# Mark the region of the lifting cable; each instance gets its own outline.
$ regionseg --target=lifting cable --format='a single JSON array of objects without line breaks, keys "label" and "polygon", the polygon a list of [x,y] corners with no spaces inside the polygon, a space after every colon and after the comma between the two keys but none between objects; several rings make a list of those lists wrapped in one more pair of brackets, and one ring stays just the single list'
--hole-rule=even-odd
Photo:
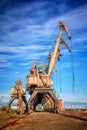
[{"label": "lifting cable", "polygon": [[[75,80],[74,67],[73,57],[72,48],[72,39],[71,41],[71,62],[72,74],[72,81],[73,93],[74,93],[75,84]],[[60,86],[60,94],[62,92],[62,88],[61,75],[61,71],[60,58],[59,61],[59,74]]]},{"label": "lifting cable", "polygon": [[[54,37],[58,28],[58,25],[56,25],[55,30],[54,28],[53,32],[50,37],[50,41],[49,39],[48,42],[55,42]],[[52,47],[51,47],[48,52],[50,52],[48,53],[52,52]],[[48,60],[48,57],[47,57],[44,64],[46,64]],[[46,49],[47,50],[48,50],[47,46]],[[42,58],[41,57],[41,59],[42,59]]]},{"label": "lifting cable", "polygon": [[75,80],[74,69],[74,64],[73,59],[72,46],[72,38],[71,41],[71,61],[72,73],[72,81],[73,93],[74,93],[75,84]]},{"label": "lifting cable", "polygon": [[62,93],[62,88],[61,77],[61,70],[60,59],[59,60],[59,74],[60,86],[60,93]]}]

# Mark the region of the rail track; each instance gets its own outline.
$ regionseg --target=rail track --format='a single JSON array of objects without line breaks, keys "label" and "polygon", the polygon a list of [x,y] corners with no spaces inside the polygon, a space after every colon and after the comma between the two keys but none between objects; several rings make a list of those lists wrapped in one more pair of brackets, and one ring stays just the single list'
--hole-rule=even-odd
[{"label": "rail track", "polygon": [[63,115],[62,116],[71,118],[83,121],[87,121],[87,116],[85,119],[82,115],[82,117],[78,115],[69,115],[71,114],[67,115],[69,114],[59,113],[59,115]]}]

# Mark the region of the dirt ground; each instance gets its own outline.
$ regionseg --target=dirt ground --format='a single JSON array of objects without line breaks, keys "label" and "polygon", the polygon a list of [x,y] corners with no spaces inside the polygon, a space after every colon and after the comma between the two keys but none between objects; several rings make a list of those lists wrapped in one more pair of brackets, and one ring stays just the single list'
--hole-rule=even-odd
[{"label": "dirt ground", "polygon": [[61,114],[57,114],[46,112],[35,112],[30,114],[18,115],[15,113],[8,113],[5,111],[0,111],[0,129],[5,130],[87,130],[87,112],[75,112],[71,111],[69,112],[65,111],[60,113]]}]

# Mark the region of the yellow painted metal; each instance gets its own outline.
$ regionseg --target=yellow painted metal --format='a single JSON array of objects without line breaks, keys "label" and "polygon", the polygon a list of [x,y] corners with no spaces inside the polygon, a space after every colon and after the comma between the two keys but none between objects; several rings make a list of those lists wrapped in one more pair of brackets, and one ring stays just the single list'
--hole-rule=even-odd
[{"label": "yellow painted metal", "polygon": [[62,33],[63,28],[61,26],[59,32],[58,36],[55,47],[52,53],[49,65],[48,73],[49,77],[51,77],[55,64],[58,57],[57,58],[59,43],[60,45],[60,40]]}]

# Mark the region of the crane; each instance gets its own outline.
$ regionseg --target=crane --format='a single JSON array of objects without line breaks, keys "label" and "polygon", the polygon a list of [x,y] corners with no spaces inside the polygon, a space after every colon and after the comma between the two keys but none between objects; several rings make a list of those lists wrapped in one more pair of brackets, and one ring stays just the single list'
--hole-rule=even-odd
[{"label": "crane", "polygon": [[60,26],[59,31],[59,32],[54,48],[50,54],[49,55],[48,62],[44,70],[41,66],[38,66],[36,62],[37,61],[35,61],[33,66],[30,70],[31,75],[28,75],[27,78],[27,86],[26,84],[27,89],[31,95],[32,93],[36,87],[43,88],[43,87],[48,88],[49,88],[53,85],[53,81],[51,79],[52,74],[57,60],[61,55],[60,52],[61,49],[63,44],[65,44],[65,45],[69,51],[70,53],[71,51],[71,50],[68,46],[68,45],[65,40],[66,39],[62,38],[62,33],[64,29],[69,39],[71,39],[71,36],[66,25],[63,21],[59,21]]},{"label": "crane", "polygon": [[[52,82],[51,77],[53,73],[57,59],[59,59],[61,55],[60,52],[61,49],[63,44],[65,45],[69,52],[71,52],[71,50],[68,45],[65,39],[63,38],[62,37],[63,30],[65,31],[69,39],[71,39],[71,36],[68,29],[66,25],[63,21],[59,21],[59,25],[60,24],[58,36],[54,47],[50,53],[49,54],[47,62],[44,67],[38,65],[36,61],[34,61],[34,64],[32,68],[30,68],[30,76],[29,74],[26,78],[26,90],[29,91],[30,97],[28,101],[28,110],[33,111],[31,110],[35,110],[35,107],[40,103],[41,103],[43,107],[44,107],[48,100],[50,102],[51,106],[50,110],[56,112],[54,113],[58,113],[59,108],[58,99],[55,94],[54,90],[50,88],[53,84],[53,80]],[[44,102],[45,100],[45,104]]]},{"label": "crane", "polygon": [[9,101],[8,100],[7,108],[8,112],[11,108],[11,105],[15,99],[18,99],[17,110],[17,111],[20,115],[23,111],[23,101],[25,103],[26,107],[25,112],[29,111],[28,110],[28,106],[27,101],[25,95],[25,89],[23,87],[22,83],[20,79],[17,79],[14,86],[11,90],[11,97]]},{"label": "crane", "polygon": [[0,98],[0,103],[2,101],[3,97],[2,95]]}]

